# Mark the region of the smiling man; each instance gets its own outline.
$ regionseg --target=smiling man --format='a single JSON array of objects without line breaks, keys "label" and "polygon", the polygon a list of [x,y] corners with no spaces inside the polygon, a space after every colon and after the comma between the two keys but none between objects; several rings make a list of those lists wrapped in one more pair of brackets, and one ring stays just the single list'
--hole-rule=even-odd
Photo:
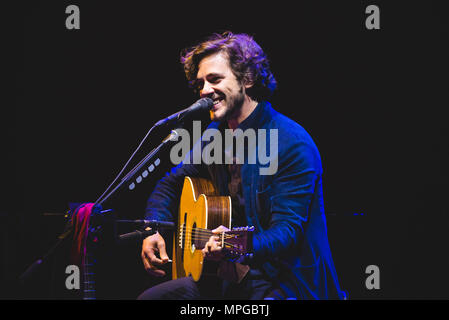
[{"label": "smiling man", "polygon": [[[322,167],[319,153],[312,139],[300,125],[274,110],[268,100],[276,87],[276,82],[270,70],[268,60],[260,46],[249,35],[226,32],[222,34],[215,34],[196,46],[185,51],[181,59],[189,83],[200,96],[210,98],[215,102],[211,111],[212,124],[208,127],[220,130],[278,130],[278,169],[271,175],[260,175],[261,163],[251,164],[244,159],[228,164],[179,164],[157,184],[148,201],[146,219],[176,222],[182,185],[186,176],[210,179],[220,195],[230,195],[232,200],[232,226],[255,226],[253,241],[253,255],[237,262],[227,261],[218,236],[211,236],[202,251],[205,259],[219,264],[217,275],[204,276],[196,283],[190,276],[164,282],[147,290],[138,299],[340,299],[345,296],[340,289],[328,242],[322,191]],[[164,277],[166,272],[160,267],[169,262],[164,236],[157,233],[143,240],[142,251],[142,260],[146,270],[153,276]],[[227,228],[221,226],[213,232],[217,234]]]},{"label": "smiling man", "polygon": [[214,104],[211,113],[211,119],[215,121],[227,121],[229,128],[234,129],[245,119],[250,115],[257,106],[258,102],[253,100],[246,94],[246,90],[252,86],[251,82],[242,83],[233,72],[229,65],[229,60],[226,53],[222,52],[218,52],[204,58],[199,64],[199,69],[195,83],[199,90],[201,97],[208,97],[214,100]]}]

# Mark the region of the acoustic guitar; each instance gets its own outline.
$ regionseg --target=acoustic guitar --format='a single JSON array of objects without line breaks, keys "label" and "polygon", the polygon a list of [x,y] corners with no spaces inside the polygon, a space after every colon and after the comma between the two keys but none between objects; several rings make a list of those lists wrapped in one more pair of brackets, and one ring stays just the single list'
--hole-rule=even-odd
[{"label": "acoustic guitar", "polygon": [[[232,213],[231,198],[228,196],[220,196],[214,187],[211,181],[201,178],[185,177],[184,183],[180,200],[177,229],[174,233],[172,276],[175,279],[191,275],[194,280],[198,281],[202,275],[205,262],[203,258],[202,250],[209,239],[213,235],[212,230],[222,225],[231,229],[231,221]],[[251,254],[252,248],[252,238],[254,227],[240,227],[219,234],[222,249],[225,251],[227,257],[234,259],[239,256]]]}]

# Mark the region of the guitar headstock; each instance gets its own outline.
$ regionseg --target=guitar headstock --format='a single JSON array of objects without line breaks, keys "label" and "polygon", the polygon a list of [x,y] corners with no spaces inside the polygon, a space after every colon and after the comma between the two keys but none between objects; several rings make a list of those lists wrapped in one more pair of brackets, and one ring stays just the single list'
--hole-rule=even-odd
[{"label": "guitar headstock", "polygon": [[231,230],[224,233],[224,249],[226,250],[230,257],[235,256],[247,256],[252,255],[253,247],[253,238],[254,226],[250,227],[246,226],[247,227],[236,227]]}]

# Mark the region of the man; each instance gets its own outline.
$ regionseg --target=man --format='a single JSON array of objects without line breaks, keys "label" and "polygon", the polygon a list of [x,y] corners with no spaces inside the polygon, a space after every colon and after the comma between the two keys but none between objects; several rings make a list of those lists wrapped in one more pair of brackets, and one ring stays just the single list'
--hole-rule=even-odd
[{"label": "man", "polygon": [[[267,57],[257,43],[249,35],[226,32],[222,34],[216,34],[187,51],[181,58],[188,81],[201,97],[209,97],[215,102],[211,111],[212,124],[208,127],[219,130],[232,129],[277,130],[276,170],[272,174],[260,175],[261,164],[235,161],[230,164],[180,164],[158,183],[148,201],[147,219],[176,221],[181,189],[185,176],[202,177],[212,180],[221,195],[232,195],[232,226],[254,225],[253,256],[238,263],[227,262],[217,236],[212,236],[202,251],[205,259],[218,263],[220,276],[212,277],[203,276],[197,283],[189,277],[164,282],[145,291],[138,299],[342,299],[344,295],[339,286],[328,243],[321,182],[322,172],[321,161],[317,148],[308,133],[298,124],[275,111],[267,101],[276,87],[276,82],[270,70]],[[146,271],[155,276],[165,276],[165,271],[160,267],[170,261],[163,236],[157,233],[143,240],[142,258]],[[213,231],[217,233],[227,229],[222,226]]]}]

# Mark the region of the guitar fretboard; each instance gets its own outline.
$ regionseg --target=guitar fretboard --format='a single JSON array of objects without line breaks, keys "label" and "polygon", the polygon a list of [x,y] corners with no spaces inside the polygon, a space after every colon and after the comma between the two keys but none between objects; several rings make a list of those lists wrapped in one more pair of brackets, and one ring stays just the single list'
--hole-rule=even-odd
[{"label": "guitar fretboard", "polygon": [[[83,282],[83,300],[96,300],[95,279],[94,269],[95,259],[93,255],[93,254],[88,251],[84,259],[83,272],[84,277]],[[89,249],[89,244],[88,247]]]}]

